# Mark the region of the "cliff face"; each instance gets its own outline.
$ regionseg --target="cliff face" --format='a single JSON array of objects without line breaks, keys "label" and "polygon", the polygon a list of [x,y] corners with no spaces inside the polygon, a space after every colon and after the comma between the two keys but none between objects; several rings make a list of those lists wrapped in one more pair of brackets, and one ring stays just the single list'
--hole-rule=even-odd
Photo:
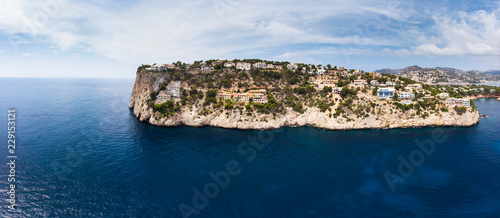
[{"label": "cliff face", "polygon": [[334,118],[316,108],[307,108],[306,112],[301,114],[288,108],[286,114],[276,116],[263,114],[257,114],[249,116],[236,110],[226,111],[222,112],[218,110],[205,116],[198,114],[202,108],[195,105],[191,108],[182,107],[181,112],[169,117],[161,117],[159,113],[154,114],[152,109],[148,108],[146,101],[150,98],[149,95],[152,91],[156,91],[169,75],[149,72],[143,72],[139,70],[135,82],[129,107],[133,109],[135,115],[140,121],[147,122],[153,125],[162,126],[180,126],[182,125],[195,127],[206,126],[211,126],[227,128],[246,129],[268,129],[279,128],[289,126],[314,126],[319,128],[335,130],[362,129],[403,128],[434,126],[471,126],[476,125],[479,121],[479,113],[470,109],[465,113],[459,116],[453,109],[449,112],[437,114],[431,114],[425,119],[418,116],[412,116],[415,111],[411,110],[405,113],[392,113],[389,104],[379,115],[372,115],[366,118],[359,118],[352,121],[348,121],[341,117]]},{"label": "cliff face", "polygon": [[141,122],[149,120],[153,111],[148,108],[147,101],[150,97],[150,93],[154,91],[159,91],[160,85],[164,82],[168,75],[148,72],[139,69],[136,74],[136,78],[134,86],[132,92],[131,99],[129,104],[129,108],[132,108],[136,117],[140,119]]}]

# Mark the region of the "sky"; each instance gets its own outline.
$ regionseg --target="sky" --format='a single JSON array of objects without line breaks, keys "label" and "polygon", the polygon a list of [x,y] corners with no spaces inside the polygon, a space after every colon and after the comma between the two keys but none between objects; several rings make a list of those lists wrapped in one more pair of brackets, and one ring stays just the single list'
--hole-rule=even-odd
[{"label": "sky", "polygon": [[119,1],[97,0],[78,1],[66,0],[0,0],[0,77],[78,77],[133,78],[140,64],[169,63],[178,61],[191,62],[195,60],[256,58],[269,60],[340,66],[368,71],[386,68],[398,69],[413,65],[425,67],[451,67],[466,70],[500,70],[500,2],[488,0],[457,0],[453,1],[425,0],[420,1],[396,0],[379,1],[371,0],[197,0],[173,0],[169,1],[149,0],[137,1],[125,0]]}]

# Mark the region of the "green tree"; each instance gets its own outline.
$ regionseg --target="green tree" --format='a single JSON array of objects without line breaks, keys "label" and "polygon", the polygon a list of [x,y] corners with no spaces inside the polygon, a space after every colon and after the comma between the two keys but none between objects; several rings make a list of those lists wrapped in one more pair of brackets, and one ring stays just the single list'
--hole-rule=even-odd
[{"label": "green tree", "polygon": [[150,99],[153,101],[155,101],[157,96],[157,93],[154,91],[150,93]]},{"label": "green tree", "polygon": [[325,86],[323,89],[323,92],[326,93],[331,93],[333,89],[331,89],[333,88],[329,86]]},{"label": "green tree", "polygon": [[343,98],[345,98],[352,95],[356,95],[357,94],[356,90],[354,90],[350,89],[346,86],[342,88],[340,95]]},{"label": "green tree", "polygon": [[233,103],[230,99],[226,99],[225,102],[224,108],[227,109],[232,109],[233,107]]}]

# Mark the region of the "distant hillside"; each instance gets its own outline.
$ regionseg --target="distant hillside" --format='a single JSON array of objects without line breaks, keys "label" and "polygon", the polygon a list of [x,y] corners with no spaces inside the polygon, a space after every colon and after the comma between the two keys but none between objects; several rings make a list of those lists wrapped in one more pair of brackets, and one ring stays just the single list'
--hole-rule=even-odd
[{"label": "distant hillside", "polygon": [[[445,67],[425,68],[415,65],[414,66],[410,66],[403,69],[387,69],[376,70],[375,72],[397,75],[413,78],[420,77],[428,77],[424,74],[432,74],[438,72],[443,72],[444,74],[437,77],[435,79],[444,81],[446,77],[453,80],[459,80],[463,82],[478,83],[485,81],[500,81],[500,70],[491,70],[483,72],[475,70],[467,71],[462,70],[453,68]],[[422,82],[427,82],[425,81],[419,81]]]},{"label": "distant hillside", "polygon": [[390,69],[386,68],[386,69],[377,70],[374,72],[389,74],[396,75],[400,73],[401,71],[401,69]]},{"label": "distant hillside", "polygon": [[496,75],[500,75],[500,70],[489,70],[484,72],[486,74]]}]

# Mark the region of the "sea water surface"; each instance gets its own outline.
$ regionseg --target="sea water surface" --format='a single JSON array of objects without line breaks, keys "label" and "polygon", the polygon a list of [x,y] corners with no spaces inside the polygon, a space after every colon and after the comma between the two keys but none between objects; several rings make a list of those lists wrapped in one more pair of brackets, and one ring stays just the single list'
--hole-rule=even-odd
[{"label": "sea water surface", "polygon": [[[500,102],[492,99],[474,101],[481,113],[488,115],[476,126],[468,128],[435,128],[347,131],[328,131],[310,127],[286,128],[275,131],[245,131],[206,127],[202,128],[162,128],[139,122],[128,107],[134,80],[78,79],[2,79],[0,89],[0,125],[7,126],[7,109],[16,108],[17,180],[18,212],[10,212],[7,208],[7,128],[0,128],[0,187],[1,217],[182,217],[178,205],[185,205],[197,213],[194,217],[494,217],[500,216]],[[226,172],[228,163],[237,171],[217,187],[210,173]],[[420,142],[435,143],[435,151],[419,157]],[[197,191],[204,192],[207,185],[210,196],[198,197],[193,201]],[[411,156],[417,165],[402,166]],[[385,175],[392,175],[389,184]]]}]

